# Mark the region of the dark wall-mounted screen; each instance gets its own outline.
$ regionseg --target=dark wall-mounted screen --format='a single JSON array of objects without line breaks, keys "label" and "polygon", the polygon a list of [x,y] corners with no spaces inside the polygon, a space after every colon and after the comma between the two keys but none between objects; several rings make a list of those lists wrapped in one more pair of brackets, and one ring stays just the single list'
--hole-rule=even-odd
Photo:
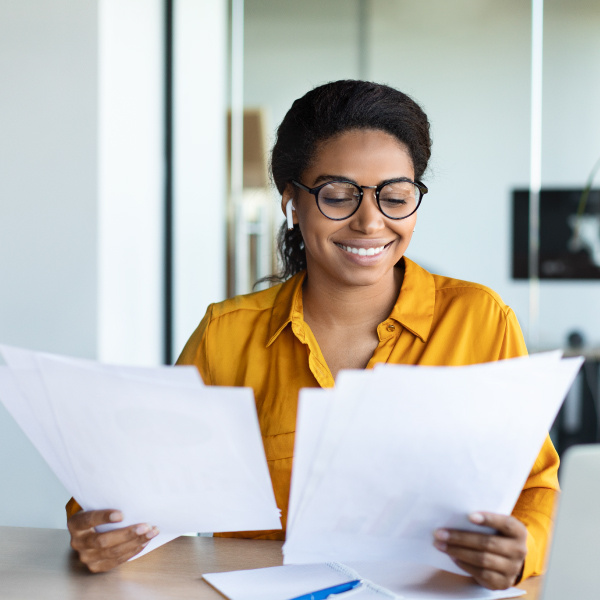
[{"label": "dark wall-mounted screen", "polygon": [[[584,212],[577,218],[582,189],[544,189],[540,196],[540,232],[539,277],[543,279],[600,279],[600,190],[592,190],[589,195]],[[513,257],[513,279],[526,279],[529,274],[529,190],[514,190],[513,195],[513,242],[512,247]]]}]

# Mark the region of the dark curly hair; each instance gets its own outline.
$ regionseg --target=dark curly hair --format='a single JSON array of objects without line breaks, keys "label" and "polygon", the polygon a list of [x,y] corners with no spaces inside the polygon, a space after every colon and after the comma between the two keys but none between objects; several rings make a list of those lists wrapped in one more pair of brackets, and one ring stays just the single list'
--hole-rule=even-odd
[{"label": "dark curly hair", "polygon": [[[317,87],[295,101],[278,128],[276,140],[271,156],[270,168],[272,177],[278,190],[281,194],[292,179],[300,180],[303,173],[310,165],[319,144],[346,131],[360,129],[371,129],[380,130],[393,136],[406,146],[412,159],[416,179],[421,179],[427,167],[431,152],[430,126],[426,115],[417,103],[405,94],[389,86],[360,80],[338,80]],[[281,272],[266,279],[272,281],[283,281],[306,268],[306,258],[302,235],[297,225],[290,231],[285,222],[278,233],[278,249],[282,264]]]}]

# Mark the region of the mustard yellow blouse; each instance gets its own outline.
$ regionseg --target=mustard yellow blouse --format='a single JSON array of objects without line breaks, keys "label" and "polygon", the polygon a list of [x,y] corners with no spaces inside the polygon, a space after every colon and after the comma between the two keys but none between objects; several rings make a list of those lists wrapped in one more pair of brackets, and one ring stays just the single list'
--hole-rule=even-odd
[{"label": "mustard yellow blouse", "polygon": [[[264,291],[237,297],[212,305],[184,348],[177,364],[196,365],[207,385],[244,386],[253,388],[263,440],[277,503],[283,514],[283,531],[244,532],[220,535],[251,538],[284,539],[292,464],[298,393],[301,387],[333,387],[334,380],[313,334],[303,319],[302,288],[305,273],[300,273],[284,283]],[[381,363],[424,365],[464,365],[486,362],[523,355],[527,352],[519,325],[512,311],[495,292],[481,285],[431,274],[404,257],[405,274],[399,297],[389,317],[378,326],[379,344],[366,368]],[[541,573],[549,534],[554,500],[558,490],[557,471],[559,459],[548,436],[542,448],[513,512],[528,528],[528,551],[523,577]]]}]

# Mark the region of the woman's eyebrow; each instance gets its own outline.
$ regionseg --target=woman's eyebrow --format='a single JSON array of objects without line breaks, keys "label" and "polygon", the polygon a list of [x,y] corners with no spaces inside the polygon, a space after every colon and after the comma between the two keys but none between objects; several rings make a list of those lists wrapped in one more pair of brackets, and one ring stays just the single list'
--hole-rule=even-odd
[{"label": "woman's eyebrow", "polygon": [[[313,187],[316,187],[318,184],[331,181],[346,181],[354,184],[360,187],[357,181],[347,176],[341,175],[336,175],[324,174],[318,176],[313,183]],[[412,181],[411,177],[403,176],[399,176],[390,178],[380,181],[377,186],[392,182],[405,180],[408,181]]]},{"label": "woman's eyebrow", "polygon": [[318,184],[330,181],[345,181],[353,183],[358,185],[356,181],[344,175],[338,175],[322,174],[315,179],[313,183],[313,187],[316,187]]}]

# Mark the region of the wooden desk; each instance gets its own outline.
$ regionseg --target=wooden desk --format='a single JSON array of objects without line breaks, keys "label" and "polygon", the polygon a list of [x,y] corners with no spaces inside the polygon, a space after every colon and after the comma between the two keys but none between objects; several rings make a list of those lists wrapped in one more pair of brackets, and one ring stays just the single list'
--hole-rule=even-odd
[{"label": "wooden desk", "polygon": [[[129,562],[108,573],[92,575],[80,565],[70,550],[68,533],[63,530],[0,527],[0,598],[7,600],[39,599],[46,600],[126,600],[192,599],[196,600],[219,599],[223,600],[223,596],[202,580],[202,573],[282,565],[281,542],[253,540],[181,537],[139,559]],[[537,600],[540,580],[534,579],[523,583],[527,600]]]}]

